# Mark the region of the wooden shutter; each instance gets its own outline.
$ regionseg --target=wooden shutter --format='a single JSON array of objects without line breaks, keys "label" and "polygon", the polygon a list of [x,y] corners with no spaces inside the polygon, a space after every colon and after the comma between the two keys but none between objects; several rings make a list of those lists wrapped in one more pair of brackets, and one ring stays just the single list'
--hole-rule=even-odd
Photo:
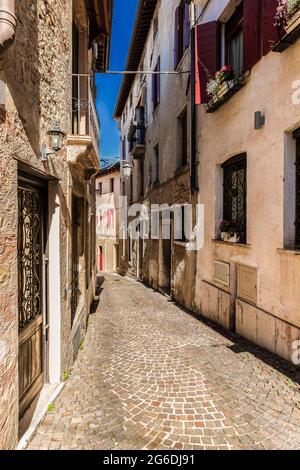
[{"label": "wooden shutter", "polygon": [[[157,89],[157,105],[160,101],[160,74],[158,74],[156,75]],[[157,61],[157,65],[156,68],[157,72],[160,72],[160,56],[159,56]]]},{"label": "wooden shutter", "polygon": [[176,69],[178,64],[180,61],[182,57],[183,53],[183,23],[184,11],[182,7],[177,7],[175,11],[175,17],[174,38],[174,68]]},{"label": "wooden shutter", "polygon": [[244,38],[244,72],[249,70],[260,60],[261,56],[261,0],[244,0],[244,26],[243,30]]},{"label": "wooden shutter", "polygon": [[188,4],[186,4],[184,10],[184,29],[183,34],[184,50],[185,50],[189,47],[190,41],[190,9]]},{"label": "wooden shutter", "polygon": [[263,55],[268,54],[273,46],[279,41],[279,36],[278,31],[274,23],[274,19],[278,3],[278,0],[262,0],[262,21],[263,35],[262,33],[263,39]]},{"label": "wooden shutter", "polygon": [[199,90],[196,90],[196,102],[200,95],[200,104],[207,103],[208,99],[206,88],[208,81],[214,77],[219,68],[220,56],[220,29],[218,21],[214,21],[198,25],[196,31],[196,47],[198,53],[196,59],[197,63],[196,70],[199,69],[199,80],[195,79],[198,84]]}]

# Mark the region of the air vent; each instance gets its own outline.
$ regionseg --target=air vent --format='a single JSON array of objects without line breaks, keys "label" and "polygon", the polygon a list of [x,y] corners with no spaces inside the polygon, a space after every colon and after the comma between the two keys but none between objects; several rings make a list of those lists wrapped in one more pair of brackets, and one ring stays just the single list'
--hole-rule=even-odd
[{"label": "air vent", "polygon": [[214,281],[225,286],[230,286],[230,264],[220,261],[215,260],[214,263]]},{"label": "air vent", "polygon": [[257,304],[257,269],[255,268],[243,265],[238,265],[238,279],[237,292],[238,298],[242,299],[254,304]]}]

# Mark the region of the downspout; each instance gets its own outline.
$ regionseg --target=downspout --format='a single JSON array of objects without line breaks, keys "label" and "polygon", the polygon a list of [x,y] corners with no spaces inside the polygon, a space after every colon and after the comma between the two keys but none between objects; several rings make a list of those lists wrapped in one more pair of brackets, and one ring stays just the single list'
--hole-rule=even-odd
[{"label": "downspout", "polygon": [[196,32],[195,23],[195,7],[192,1],[191,10],[191,24],[192,24],[190,40],[191,46],[191,176],[191,190],[196,191],[199,189],[198,184],[198,173],[197,150],[197,114],[195,100],[195,88],[196,84],[195,75],[195,57],[196,53],[195,42],[195,36]]},{"label": "downspout", "polygon": [[0,59],[6,51],[13,43],[15,35],[16,26],[17,22],[15,14],[15,0],[0,0]]}]

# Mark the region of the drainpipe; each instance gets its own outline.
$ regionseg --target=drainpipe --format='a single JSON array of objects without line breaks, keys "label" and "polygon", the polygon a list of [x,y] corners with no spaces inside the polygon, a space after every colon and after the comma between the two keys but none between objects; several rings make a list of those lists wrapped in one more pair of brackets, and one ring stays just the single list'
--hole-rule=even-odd
[{"label": "drainpipe", "polygon": [[16,26],[17,20],[16,22],[15,9],[15,0],[0,0],[0,59],[6,51],[13,43],[15,35]]},{"label": "drainpipe", "polygon": [[191,24],[192,24],[190,41],[191,47],[190,46],[191,52],[191,190],[196,191],[199,189],[198,184],[198,173],[197,150],[197,116],[195,100],[195,55],[196,51],[195,44],[195,7],[194,2],[191,2]]}]

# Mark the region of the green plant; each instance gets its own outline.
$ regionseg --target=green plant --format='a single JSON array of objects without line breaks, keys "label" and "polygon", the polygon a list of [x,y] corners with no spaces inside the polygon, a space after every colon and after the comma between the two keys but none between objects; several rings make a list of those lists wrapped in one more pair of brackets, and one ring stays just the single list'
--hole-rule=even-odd
[{"label": "green plant", "polygon": [[79,348],[81,350],[85,349],[84,348],[84,340],[81,340]]},{"label": "green plant", "polygon": [[287,5],[288,3],[288,15],[289,17],[293,16],[296,11],[300,8],[300,0],[288,0]]},{"label": "green plant", "polygon": [[47,408],[48,413],[53,413],[55,410],[55,405],[54,403],[50,403]]},{"label": "green plant", "polygon": [[66,381],[71,377],[71,372],[69,371],[64,371],[63,376],[63,380]]}]

